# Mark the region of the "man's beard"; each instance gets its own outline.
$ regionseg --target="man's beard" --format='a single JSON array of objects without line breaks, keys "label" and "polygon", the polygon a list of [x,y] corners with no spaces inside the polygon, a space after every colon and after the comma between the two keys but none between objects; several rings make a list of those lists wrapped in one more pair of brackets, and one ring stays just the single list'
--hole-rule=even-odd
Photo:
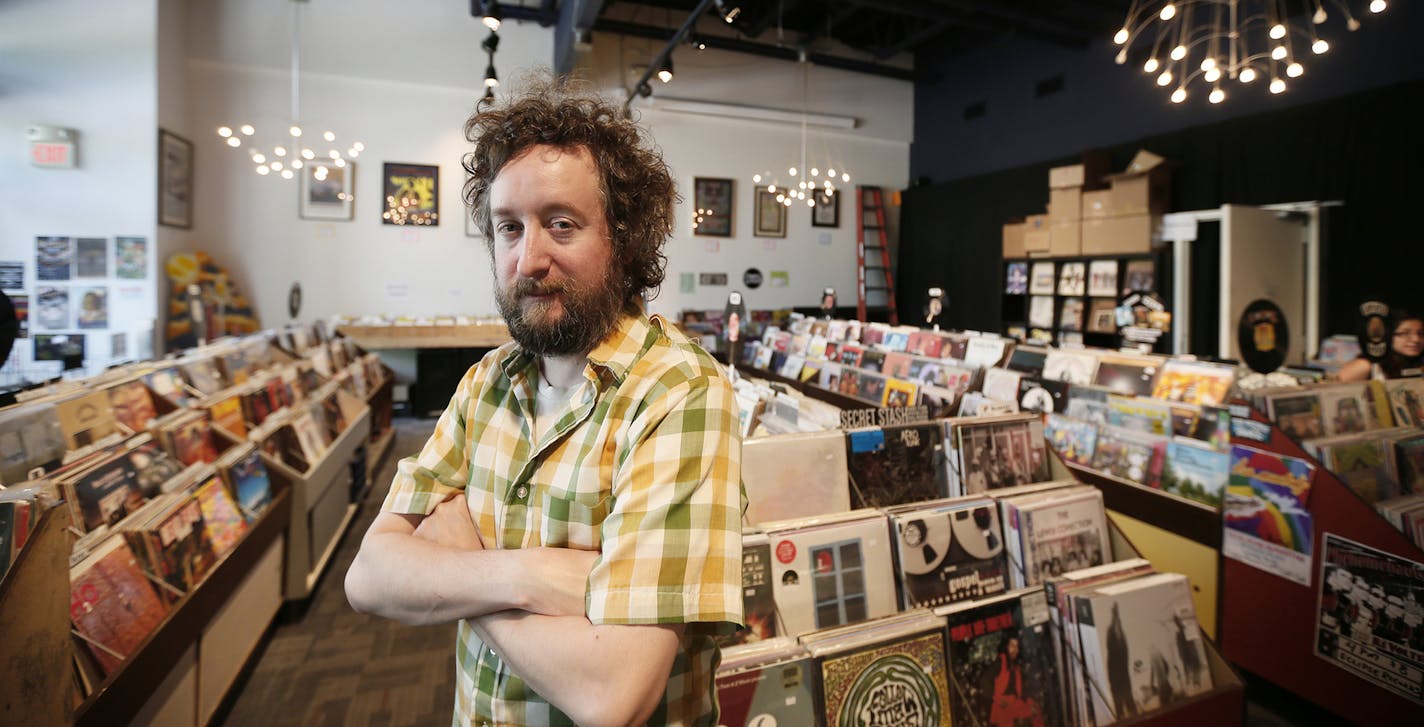
[{"label": "man's beard", "polygon": [[[614,327],[624,307],[624,295],[611,268],[599,283],[586,286],[570,280],[552,281],[518,280],[508,287],[496,289],[496,302],[514,340],[527,351],[542,356],[561,356],[585,354],[597,346]],[[526,304],[522,301],[526,295],[550,295],[555,299]],[[557,305],[563,312],[552,320],[547,319]]]}]

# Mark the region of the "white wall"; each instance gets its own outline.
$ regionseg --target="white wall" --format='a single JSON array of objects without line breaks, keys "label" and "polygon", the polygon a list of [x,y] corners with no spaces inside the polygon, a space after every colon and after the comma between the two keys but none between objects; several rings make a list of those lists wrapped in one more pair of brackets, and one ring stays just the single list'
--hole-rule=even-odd
[{"label": "white wall", "polygon": [[[286,324],[288,289],[300,281],[304,295],[302,320],[339,314],[486,314],[494,311],[487,252],[481,239],[466,236],[463,223],[461,155],[468,149],[461,128],[483,92],[484,54],[478,47],[487,32],[463,2],[393,4],[382,0],[314,0],[304,7],[302,26],[301,120],[309,130],[331,129],[343,143],[360,139],[367,149],[356,161],[354,220],[336,222],[299,219],[297,181],[255,175],[247,150],[223,147],[214,129],[250,121],[260,129],[285,128],[290,106],[289,3],[221,0],[194,5],[190,10],[188,109],[205,162],[197,172],[197,201],[193,245],[227,267],[252,302],[264,326]],[[381,168],[383,161],[439,165],[440,223],[426,229],[381,224]],[[497,62],[502,78],[511,78],[518,68],[547,63],[552,56],[552,31],[508,22],[502,30]]]},{"label": "white wall", "polygon": [[[109,237],[109,273],[113,275],[112,238],[117,235],[142,236],[152,243],[155,235],[156,143],[156,0],[13,0],[0,4],[0,261],[24,261],[26,286],[32,295],[35,287],[35,238],[40,235]],[[100,367],[109,361],[111,332],[146,327],[156,313],[152,280],[121,283],[110,278],[58,283],[76,288],[109,285],[110,330],[87,331],[88,366]],[[78,169],[45,169],[29,166],[25,129],[36,123],[78,130]],[[57,374],[58,363],[33,364],[29,348],[23,340],[0,375],[0,384]],[[125,301],[116,311],[121,284]]]},{"label": "white wall", "polygon": [[[348,222],[317,222],[298,219],[296,183],[255,176],[245,153],[220,147],[212,129],[263,113],[269,125],[284,122],[289,94],[286,5],[218,0],[192,6],[189,21],[189,111],[205,164],[199,169],[194,247],[208,251],[233,272],[267,326],[285,323],[288,288],[299,280],[306,295],[302,319],[338,314],[491,314],[495,311],[487,256],[481,239],[465,237],[460,196],[463,123],[478,99],[485,59],[478,45],[487,33],[462,3],[404,3],[397,18],[388,2],[313,0],[304,10],[302,52],[302,115],[368,147],[357,163],[355,220]],[[787,238],[767,242],[751,236],[752,174],[756,169],[799,162],[800,126],[696,117],[662,111],[642,101],[635,105],[673,169],[684,197],[674,238],[668,242],[668,277],[652,310],[671,315],[684,308],[721,308],[730,288],[701,288],[690,294],[679,293],[679,273],[724,272],[737,287],[745,268],[790,271],[788,288],[763,287],[748,299],[756,308],[815,304],[824,285],[836,285],[843,301],[854,301],[854,195],[843,198],[840,228],[812,228],[806,207],[789,209]],[[858,117],[857,129],[811,135],[812,152],[823,147],[861,183],[897,189],[907,185],[912,116],[912,84],[819,67],[811,69],[809,110]],[[689,50],[677,56],[678,78],[657,93],[689,98],[800,110],[802,68],[796,64],[710,50],[695,54]],[[380,165],[384,161],[440,164],[441,225],[433,229],[380,225]],[[691,236],[692,182],[694,176],[735,177],[735,235],[729,239]],[[652,57],[653,43],[600,34],[582,63],[582,72],[619,101],[632,63]],[[496,62],[503,80],[552,60],[552,31],[530,23],[505,23]]]}]

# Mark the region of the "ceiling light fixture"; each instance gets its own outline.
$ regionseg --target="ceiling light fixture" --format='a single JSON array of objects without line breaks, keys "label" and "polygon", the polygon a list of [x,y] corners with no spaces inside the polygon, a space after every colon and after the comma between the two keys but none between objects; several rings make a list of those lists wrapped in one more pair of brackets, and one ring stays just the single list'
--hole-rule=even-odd
[{"label": "ceiling light fixture", "polygon": [[[1315,56],[1325,55],[1333,45],[1318,34],[1331,16],[1324,7],[1325,0],[1307,0],[1293,4],[1300,12],[1293,18],[1289,11],[1292,6],[1281,0],[1134,0],[1125,21],[1113,36],[1117,63],[1126,64],[1130,50],[1140,45],[1143,72],[1154,76],[1158,86],[1175,86],[1169,100],[1180,105],[1188,96],[1187,86],[1198,79],[1212,90],[1205,96],[1211,104],[1221,104],[1226,98],[1223,78],[1249,84],[1262,75],[1271,79],[1268,88],[1271,94],[1282,94],[1287,88],[1281,77],[1300,78],[1306,71],[1300,60],[1306,47]],[[1360,28],[1357,12],[1381,13],[1389,7],[1385,0],[1334,0],[1348,32]],[[1170,48],[1167,61],[1161,57],[1164,48]]]},{"label": "ceiling light fixture", "polygon": [[666,84],[672,81],[674,77],[673,65],[669,54],[664,60],[657,72],[658,77],[661,82]]},{"label": "ceiling light fixture", "polygon": [[[300,111],[301,9],[308,0],[292,0],[290,47],[290,113],[286,135],[270,146],[264,147],[257,137],[258,130],[253,123],[243,123],[235,127],[228,125],[219,126],[216,131],[223,143],[232,148],[243,148],[245,141],[253,147],[247,152],[257,174],[265,177],[276,171],[282,179],[293,179],[292,169],[301,169],[301,160],[293,160],[288,168],[278,161],[267,162],[268,156],[258,149],[269,148],[273,158],[286,158],[287,149],[282,143],[294,144],[294,153],[308,160],[313,160],[317,154],[309,147],[301,147],[298,141],[304,134]],[[337,166],[344,166],[346,162],[335,143],[338,135],[330,130],[324,130],[320,137],[329,144],[334,144],[323,153]],[[365,147],[360,141],[354,141],[347,148],[347,157],[354,160]],[[280,128],[279,122],[264,127],[270,130]]]},{"label": "ceiling light fixture", "polygon": [[811,65],[803,48],[798,59],[802,69],[802,108],[800,116],[800,149],[799,164],[788,165],[786,172],[795,184],[782,184],[778,173],[767,170],[752,174],[753,185],[766,184],[769,192],[777,195],[776,200],[788,208],[798,201],[804,201],[808,207],[815,207],[817,194],[829,198],[836,194],[838,185],[850,183],[851,177],[842,165],[835,164],[831,159],[830,151],[823,145],[823,151],[826,161],[824,165],[813,162],[808,164],[807,148],[808,144],[808,122],[809,74]]}]

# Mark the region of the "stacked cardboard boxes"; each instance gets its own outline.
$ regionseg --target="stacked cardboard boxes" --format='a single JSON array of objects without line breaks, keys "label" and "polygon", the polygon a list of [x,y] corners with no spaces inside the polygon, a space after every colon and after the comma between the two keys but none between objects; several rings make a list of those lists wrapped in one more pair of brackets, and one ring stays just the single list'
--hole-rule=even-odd
[{"label": "stacked cardboard boxes", "polygon": [[1024,222],[1011,222],[1003,226],[1003,255],[1005,259],[1032,257],[1070,257],[1085,254],[1081,231],[1084,214],[1083,202],[1086,187],[1091,188],[1107,170],[1107,157],[1103,153],[1084,153],[1082,163],[1049,169],[1049,205],[1045,214],[1029,215]]},{"label": "stacked cardboard boxes", "polygon": [[1081,254],[1086,255],[1150,253],[1161,215],[1166,211],[1170,192],[1169,166],[1165,159],[1143,149],[1136,154],[1126,170],[1106,177],[1110,185],[1107,189],[1083,192],[1081,198]]}]

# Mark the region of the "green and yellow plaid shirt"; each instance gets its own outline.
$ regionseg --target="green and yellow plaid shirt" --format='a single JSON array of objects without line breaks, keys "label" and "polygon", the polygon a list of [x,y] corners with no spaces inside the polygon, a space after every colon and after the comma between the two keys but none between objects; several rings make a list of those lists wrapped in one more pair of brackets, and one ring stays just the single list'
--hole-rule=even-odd
[{"label": "green and yellow plaid shirt", "polygon": [[[586,615],[593,624],[687,624],[662,702],[649,724],[716,726],[714,674],[719,654],[710,636],[742,622],[740,445],[736,401],[729,383],[711,356],[661,319],[630,312],[589,356],[584,377],[542,441],[531,441],[538,371],[536,358],[512,343],[490,353],[465,375],[421,454],[401,460],[383,511],[427,515],[449,494],[463,490],[485,547],[518,548],[545,546],[601,551],[587,582]],[[573,725],[573,721],[529,688],[462,620],[458,628],[455,725]]]}]

